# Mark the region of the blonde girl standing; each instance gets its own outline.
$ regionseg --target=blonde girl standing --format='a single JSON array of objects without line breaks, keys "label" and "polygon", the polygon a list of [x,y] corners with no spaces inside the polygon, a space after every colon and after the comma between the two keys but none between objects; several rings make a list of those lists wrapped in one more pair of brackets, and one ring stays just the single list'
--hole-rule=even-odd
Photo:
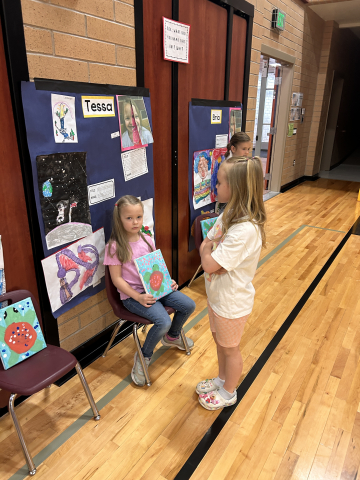
[{"label": "blonde girl standing", "polygon": [[[180,335],[183,325],[196,308],[193,300],[177,290],[178,286],[173,279],[172,284],[172,292],[156,301],[152,295],[146,293],[135,265],[134,260],[156,249],[151,236],[143,235],[140,230],[143,224],[143,204],[137,197],[130,195],[122,196],[116,203],[113,214],[113,227],[109,242],[106,246],[105,251],[104,265],[109,265],[110,274],[113,283],[117,288],[124,306],[131,312],[145,318],[149,319],[153,324],[146,337],[142,350],[146,365],[149,365],[154,348],[160,340],[166,346],[186,350]],[[135,352],[134,363],[131,374],[133,382],[139,386],[145,385],[145,377],[139,356]],[[175,311],[174,317],[172,322],[164,306],[172,307]],[[194,343],[190,338],[186,338],[189,348],[193,348]]]},{"label": "blonde girl standing", "polygon": [[264,225],[266,220],[266,215],[263,200],[263,173],[261,161],[258,157],[250,158],[233,156],[222,163],[218,172],[217,192],[219,202],[227,203],[225,210],[219,217],[200,247],[201,262],[204,270],[210,325],[216,345],[219,371],[217,377],[201,381],[196,388],[200,404],[208,410],[214,410],[235,404],[237,399],[236,388],[243,369],[243,362],[239,346],[246,322],[253,308],[255,291],[252,282],[257,266],[262,246],[266,244]]}]

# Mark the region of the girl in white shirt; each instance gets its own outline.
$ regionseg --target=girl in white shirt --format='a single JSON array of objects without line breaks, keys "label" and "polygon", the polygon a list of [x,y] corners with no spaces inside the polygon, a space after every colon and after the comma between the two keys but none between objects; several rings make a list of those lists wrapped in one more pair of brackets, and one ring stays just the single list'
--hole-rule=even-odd
[{"label": "girl in white shirt", "polygon": [[227,204],[225,210],[219,217],[200,247],[201,260],[204,271],[207,296],[210,326],[217,348],[219,371],[217,378],[204,380],[197,385],[196,391],[199,395],[199,402],[206,409],[213,410],[232,405],[237,401],[236,387],[242,373],[243,362],[239,347],[241,338],[245,325],[253,306],[255,291],[252,282],[257,266],[262,246],[266,244],[264,225],[266,220],[266,215],[263,200],[263,173],[261,161],[258,157],[250,158],[233,156],[224,161],[219,168],[217,186],[218,200]]}]

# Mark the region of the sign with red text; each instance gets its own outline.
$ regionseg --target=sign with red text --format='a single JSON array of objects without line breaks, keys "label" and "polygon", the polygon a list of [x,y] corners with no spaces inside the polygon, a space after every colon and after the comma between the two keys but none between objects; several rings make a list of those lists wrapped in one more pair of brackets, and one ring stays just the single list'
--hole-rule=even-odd
[{"label": "sign with red text", "polygon": [[190,25],[182,23],[163,17],[163,34],[164,56],[164,60],[175,61],[173,62],[189,63],[190,43]]}]

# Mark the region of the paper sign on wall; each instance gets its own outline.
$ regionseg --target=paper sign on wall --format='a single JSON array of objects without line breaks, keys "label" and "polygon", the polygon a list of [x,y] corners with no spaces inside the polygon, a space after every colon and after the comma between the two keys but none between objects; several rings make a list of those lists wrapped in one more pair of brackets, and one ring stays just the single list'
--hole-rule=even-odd
[{"label": "paper sign on wall", "polygon": [[51,98],[52,118],[55,143],[78,143],[75,112],[75,97],[55,94],[51,94]]},{"label": "paper sign on wall", "polygon": [[110,96],[82,96],[81,99],[84,118],[101,117],[115,117],[114,97]]},{"label": "paper sign on wall", "polygon": [[163,17],[163,36],[164,56],[164,60],[173,61],[183,63],[189,63],[189,55],[190,47],[189,49],[190,37],[190,25],[182,23]]}]

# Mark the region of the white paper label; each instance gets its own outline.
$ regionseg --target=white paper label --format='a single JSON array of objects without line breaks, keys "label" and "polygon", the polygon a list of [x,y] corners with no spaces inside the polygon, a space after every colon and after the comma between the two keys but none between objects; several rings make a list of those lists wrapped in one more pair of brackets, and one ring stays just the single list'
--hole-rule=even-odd
[{"label": "white paper label", "polygon": [[120,132],[118,131],[113,133],[112,132],[111,137],[112,139],[120,136]]},{"label": "white paper label", "polygon": [[146,148],[138,148],[122,153],[121,155],[124,173],[125,182],[142,175],[148,173],[148,169],[146,152]]},{"label": "white paper label", "polygon": [[215,149],[216,148],[222,148],[227,147],[228,141],[228,134],[224,134],[220,135],[216,135]]},{"label": "white paper label", "polygon": [[81,99],[84,118],[101,117],[115,117],[114,97],[104,96],[82,96]]},{"label": "white paper label", "polygon": [[88,186],[88,200],[90,206],[107,200],[115,197],[115,188],[114,179],[109,180]]},{"label": "white paper label", "polygon": [[211,124],[221,124],[222,122],[222,110],[213,110],[212,108],[211,113]]}]

